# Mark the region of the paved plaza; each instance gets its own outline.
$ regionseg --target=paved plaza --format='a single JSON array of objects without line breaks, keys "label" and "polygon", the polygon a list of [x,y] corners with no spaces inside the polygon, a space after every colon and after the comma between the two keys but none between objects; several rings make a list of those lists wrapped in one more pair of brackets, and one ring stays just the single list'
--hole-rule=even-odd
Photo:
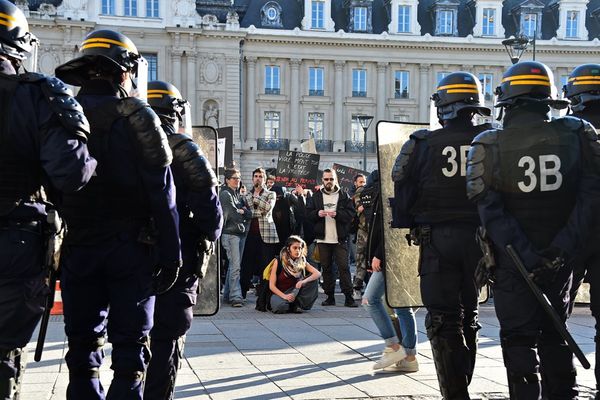
[{"label": "paved plaza", "polygon": [[[408,374],[388,373],[372,375],[370,366],[380,355],[384,344],[366,310],[343,308],[343,296],[337,295],[338,307],[320,307],[320,298],[314,309],[303,314],[276,315],[254,311],[254,297],[249,295],[249,303],[240,309],[224,305],[215,317],[197,317],[187,337],[183,367],[178,377],[176,399],[362,399],[366,398],[387,399],[439,399],[438,385],[430,349],[424,329],[424,308],[417,312],[419,372]],[[46,350],[40,363],[33,362],[34,343],[30,344],[29,365],[24,381],[23,400],[64,400],[69,371],[64,362],[67,342],[63,332],[62,317],[54,317],[49,328]],[[472,398],[491,399],[509,398],[498,335],[498,325],[492,305],[482,305],[479,350],[474,378],[470,388]],[[594,341],[593,321],[586,307],[578,307],[569,324],[570,330],[589,360],[593,363]],[[578,365],[578,379],[582,398],[590,398],[594,384],[593,370],[584,370]],[[100,374],[106,389],[111,379],[110,360],[111,347],[107,346],[105,364]]]}]

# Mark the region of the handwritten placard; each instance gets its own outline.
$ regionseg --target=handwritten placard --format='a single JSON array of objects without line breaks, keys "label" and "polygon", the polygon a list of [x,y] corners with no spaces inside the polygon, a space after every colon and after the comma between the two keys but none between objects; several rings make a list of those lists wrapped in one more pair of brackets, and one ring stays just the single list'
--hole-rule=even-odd
[{"label": "handwritten placard", "polygon": [[300,185],[305,188],[313,188],[317,182],[318,170],[320,155],[293,151],[279,150],[276,177],[276,183],[288,187],[294,187]]},{"label": "handwritten placard", "polygon": [[364,171],[350,167],[335,163],[334,162],[332,168],[336,173],[338,178],[338,182],[341,187],[349,190],[353,187],[354,181],[354,177],[358,174],[362,174],[368,177],[368,173]]}]

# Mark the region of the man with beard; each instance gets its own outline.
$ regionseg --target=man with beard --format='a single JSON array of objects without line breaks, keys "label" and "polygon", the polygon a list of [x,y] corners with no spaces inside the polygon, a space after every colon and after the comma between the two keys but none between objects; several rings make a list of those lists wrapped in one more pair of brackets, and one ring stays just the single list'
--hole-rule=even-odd
[{"label": "man with beard", "polygon": [[354,207],[352,201],[346,192],[341,190],[337,182],[336,172],[330,169],[324,169],[322,178],[323,184],[319,191],[314,194],[307,206],[307,218],[314,223],[314,232],[317,242],[323,272],[323,288],[327,298],[321,305],[326,306],[335,306],[335,277],[332,270],[333,258],[338,268],[341,289],[345,296],[345,307],[358,307],[353,298],[353,290],[348,263],[348,247],[347,243],[350,223],[354,215]]},{"label": "man with beard", "polygon": [[263,168],[258,168],[253,171],[253,186],[252,190],[242,197],[245,205],[251,212],[251,220],[242,261],[241,284],[242,294],[245,299],[253,275],[258,276],[262,275],[263,270],[274,256],[278,255],[279,248],[278,247],[279,239],[272,214],[276,199],[276,194],[265,187],[265,181],[266,173]]}]

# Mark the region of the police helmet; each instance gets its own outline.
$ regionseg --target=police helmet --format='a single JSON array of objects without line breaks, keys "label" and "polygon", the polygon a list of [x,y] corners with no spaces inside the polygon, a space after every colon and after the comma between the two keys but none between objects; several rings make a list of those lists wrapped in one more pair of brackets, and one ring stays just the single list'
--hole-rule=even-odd
[{"label": "police helmet", "polygon": [[38,40],[33,34],[29,32],[29,27],[25,16],[19,8],[7,0],[0,0],[0,54],[16,59],[23,60],[27,56],[23,53],[28,53],[32,51],[33,45]]},{"label": "police helmet", "polygon": [[175,112],[178,114],[183,114],[185,108],[184,106],[186,102],[177,88],[173,85],[167,82],[159,81],[149,81],[147,94],[148,102],[153,109],[165,110],[169,112]]},{"label": "police helmet", "polygon": [[134,43],[126,36],[118,32],[111,30],[96,30],[87,35],[80,47],[81,56],[70,61],[56,68],[56,76],[69,84],[78,86],[92,75],[102,73],[116,73],[129,72],[136,73],[138,62],[140,55]]},{"label": "police helmet", "polygon": [[569,76],[567,84],[563,86],[563,91],[565,95],[571,102],[571,106],[574,111],[580,111],[584,109],[586,103],[600,100],[600,64],[584,64],[575,68]]},{"label": "police helmet", "polygon": [[504,74],[500,85],[496,89],[497,101],[495,106],[500,107],[511,106],[521,101],[545,104],[554,108],[559,109],[566,108],[570,102],[563,100],[556,99],[556,90],[554,83],[553,74],[549,68],[542,63],[531,61],[517,63],[510,67]]},{"label": "police helmet", "polygon": [[432,99],[437,110],[437,115],[440,120],[444,120],[455,119],[461,110],[470,110],[484,116],[488,116],[491,114],[490,109],[484,106],[482,96],[481,83],[473,74],[465,72],[456,72],[448,75],[439,82],[436,92],[432,95]]}]

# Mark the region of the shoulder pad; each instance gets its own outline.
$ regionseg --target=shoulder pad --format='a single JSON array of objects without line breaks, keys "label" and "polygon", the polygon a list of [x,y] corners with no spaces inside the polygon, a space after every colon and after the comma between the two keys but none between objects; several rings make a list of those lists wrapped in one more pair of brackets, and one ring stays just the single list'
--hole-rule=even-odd
[{"label": "shoulder pad", "polygon": [[18,75],[20,81],[22,82],[26,82],[31,83],[38,82],[42,80],[48,79],[49,77],[43,74],[31,72],[26,73]]},{"label": "shoulder pad", "polygon": [[597,132],[597,131],[593,125],[587,121],[586,120],[582,120],[584,132],[585,136],[591,141],[593,142],[597,142],[599,138]]},{"label": "shoulder pad", "polygon": [[190,137],[180,134],[173,134],[168,136],[168,141],[173,153],[173,163],[181,166],[181,170],[185,175],[183,178],[189,185],[192,190],[200,190],[216,186],[218,182],[215,174],[209,162],[199,147]]},{"label": "shoulder pad", "polygon": [[498,140],[498,130],[496,129],[491,129],[484,131],[477,135],[473,140],[472,145],[477,144],[488,145],[492,145],[497,144]]},{"label": "shoulder pad", "polygon": [[127,119],[131,127],[139,145],[143,161],[150,167],[164,167],[169,165],[172,160],[172,153],[168,143],[167,137],[161,127],[160,119],[147,103],[137,98],[130,97],[120,100],[116,107],[119,114]]},{"label": "shoulder pad", "polygon": [[430,131],[425,129],[419,130],[411,134],[408,141],[404,143],[399,154],[396,159],[394,165],[392,169],[392,180],[395,182],[401,182],[405,178],[406,172],[407,167],[409,163],[418,139],[419,140],[424,140]]},{"label": "shoulder pad", "polygon": [[565,116],[558,118],[554,119],[549,123],[555,124],[559,124],[563,126],[564,128],[572,130],[577,130],[581,128],[583,120],[579,118],[571,116]]},{"label": "shoulder pad", "polygon": [[73,96],[69,88],[60,80],[54,77],[49,77],[39,74],[28,73],[23,75],[31,75],[31,79],[26,82],[39,82],[41,89],[45,96],[53,111],[61,123],[69,132],[78,137],[79,140],[86,142],[90,131],[90,126],[81,106]]}]

